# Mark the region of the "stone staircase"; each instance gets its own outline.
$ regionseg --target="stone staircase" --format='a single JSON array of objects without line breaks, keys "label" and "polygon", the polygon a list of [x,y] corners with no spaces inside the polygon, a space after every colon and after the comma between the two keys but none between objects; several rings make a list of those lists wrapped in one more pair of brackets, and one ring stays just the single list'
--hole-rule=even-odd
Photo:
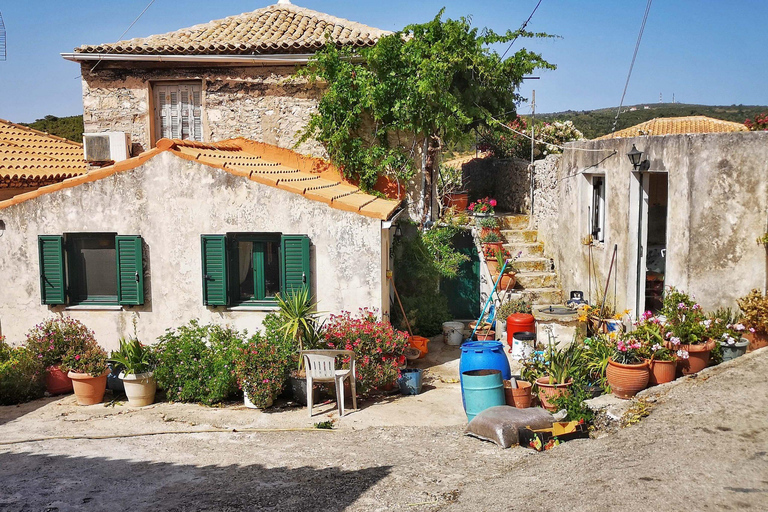
[{"label": "stone staircase", "polygon": [[537,239],[537,231],[529,229],[529,215],[498,215],[502,226],[502,234],[507,241],[505,247],[513,257],[520,252],[522,256],[514,262],[519,271],[516,276],[518,281],[513,292],[520,293],[534,304],[560,304],[563,300],[563,296],[552,260],[544,257],[544,244]]}]

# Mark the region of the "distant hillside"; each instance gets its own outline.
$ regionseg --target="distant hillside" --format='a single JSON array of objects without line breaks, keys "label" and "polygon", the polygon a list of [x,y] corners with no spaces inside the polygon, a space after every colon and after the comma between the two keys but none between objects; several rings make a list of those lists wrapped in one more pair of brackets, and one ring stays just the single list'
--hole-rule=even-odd
[{"label": "distant hillside", "polygon": [[[659,117],[679,117],[695,115],[701,115],[724,120],[742,123],[749,118],[753,118],[757,114],[768,111],[768,106],[747,106],[743,105],[717,106],[673,103],[650,103],[623,107],[617,123],[616,130],[620,130]],[[589,140],[611,132],[616,112],[616,107],[589,111],[569,111],[536,115],[536,119],[548,122],[570,120]]]},{"label": "distant hillside", "polygon": [[40,131],[41,131],[77,142],[82,143],[82,136],[84,129],[82,115],[65,117],[60,118],[52,115],[46,115],[43,119],[39,119],[32,123],[18,123]]}]

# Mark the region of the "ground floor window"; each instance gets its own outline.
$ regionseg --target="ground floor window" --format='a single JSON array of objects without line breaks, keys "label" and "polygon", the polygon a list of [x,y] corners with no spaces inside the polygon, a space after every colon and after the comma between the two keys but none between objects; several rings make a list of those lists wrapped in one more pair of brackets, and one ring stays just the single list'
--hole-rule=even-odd
[{"label": "ground floor window", "polygon": [[606,207],[605,194],[605,176],[593,176],[591,180],[592,188],[591,220],[590,218],[591,227],[590,232],[594,241],[601,242],[605,242],[605,211]]}]

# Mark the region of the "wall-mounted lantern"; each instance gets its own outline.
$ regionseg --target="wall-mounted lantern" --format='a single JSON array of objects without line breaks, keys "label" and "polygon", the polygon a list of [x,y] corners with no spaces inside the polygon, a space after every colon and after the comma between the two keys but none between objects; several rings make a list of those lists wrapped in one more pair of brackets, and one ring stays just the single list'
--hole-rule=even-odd
[{"label": "wall-mounted lantern", "polygon": [[638,170],[640,166],[643,153],[636,148],[635,144],[633,144],[632,148],[627,154],[628,158],[633,166],[634,170]]}]

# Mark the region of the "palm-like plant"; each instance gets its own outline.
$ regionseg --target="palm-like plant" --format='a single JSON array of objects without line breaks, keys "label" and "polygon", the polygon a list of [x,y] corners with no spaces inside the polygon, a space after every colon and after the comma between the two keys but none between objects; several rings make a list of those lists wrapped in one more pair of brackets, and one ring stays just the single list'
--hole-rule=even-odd
[{"label": "palm-like plant", "polygon": [[113,351],[108,363],[109,362],[123,369],[126,375],[146,373],[154,369],[155,363],[150,347],[142,345],[137,338],[133,338],[126,340],[121,337],[119,351]]},{"label": "palm-like plant", "polygon": [[[319,313],[315,310],[317,304],[310,295],[307,287],[287,293],[284,298],[281,294],[276,294],[276,300],[280,310],[280,314],[283,324],[279,329],[298,346],[299,353],[304,350],[306,340],[312,341],[318,339],[320,331],[318,324]],[[303,367],[303,358],[299,357],[299,372]]]}]

